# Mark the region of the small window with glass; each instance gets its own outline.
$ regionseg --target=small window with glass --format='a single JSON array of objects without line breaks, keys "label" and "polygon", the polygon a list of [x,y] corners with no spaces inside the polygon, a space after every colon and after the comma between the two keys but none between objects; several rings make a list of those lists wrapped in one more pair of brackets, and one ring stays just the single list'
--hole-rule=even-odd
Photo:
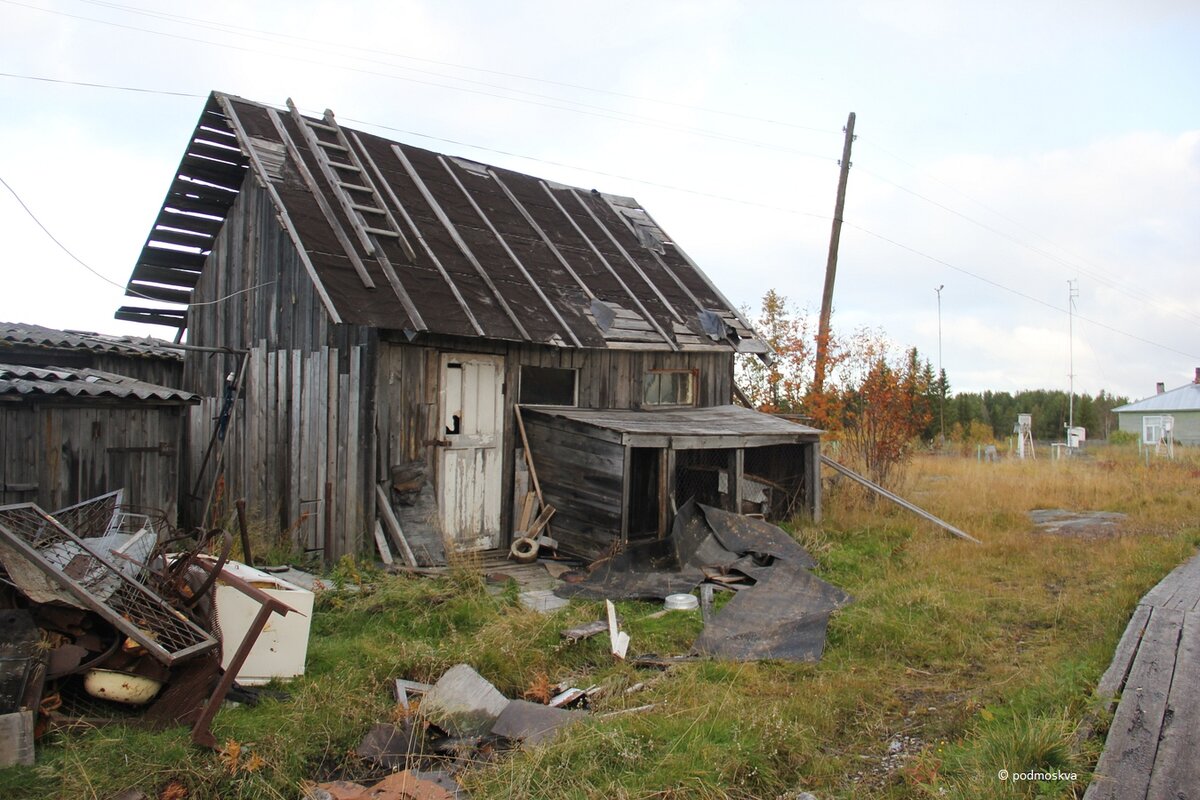
[{"label": "small window with glass", "polygon": [[650,407],[669,407],[694,406],[696,402],[696,390],[697,372],[693,370],[651,370],[644,375],[643,386],[643,405]]}]

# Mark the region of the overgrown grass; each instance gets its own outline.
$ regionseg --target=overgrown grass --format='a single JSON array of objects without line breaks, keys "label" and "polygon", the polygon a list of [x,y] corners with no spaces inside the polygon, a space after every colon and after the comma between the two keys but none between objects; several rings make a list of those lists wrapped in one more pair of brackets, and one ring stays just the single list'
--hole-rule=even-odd
[{"label": "overgrown grass", "polygon": [[[217,739],[230,745],[221,755],[190,748],[186,729],[149,733],[122,727],[55,735],[39,743],[38,766],[0,771],[0,797],[106,798],[131,787],[153,796],[175,783],[195,798],[297,798],[303,781],[371,776],[351,753],[371,724],[396,718],[389,683],[396,676],[431,682],[455,662],[466,661],[513,698],[561,680],[606,687],[588,720],[554,742],[468,771],[463,777],[473,796],[484,798],[774,798],[809,790],[824,798],[987,797],[991,796],[1068,797],[1081,793],[1100,743],[1075,744],[1076,728],[1097,709],[1091,693],[1139,596],[1200,545],[1196,524],[1195,461],[1145,464],[1132,452],[1111,451],[1084,460],[989,464],[951,458],[927,458],[912,465],[900,493],[986,542],[972,546],[839,484],[827,494],[824,525],[800,527],[795,534],[817,557],[821,576],[853,593],[855,602],[833,616],[825,656],[818,664],[701,662],[655,672],[612,661],[604,637],[563,645],[558,630],[603,616],[602,603],[580,602],[547,617],[522,609],[511,591],[493,597],[475,572],[465,567],[442,579],[388,577],[342,565],[340,579],[365,588],[322,593],[314,618],[306,676],[286,686],[291,699],[221,711],[213,728]],[[655,605],[618,603],[635,653],[685,653],[701,626],[694,613],[647,619]],[[1130,514],[1121,534],[1076,538],[1033,532],[1028,510],[1059,507],[1071,510],[1113,510]],[[1078,782],[1001,782],[1000,770],[1078,772]],[[649,704],[651,710],[605,717],[608,712]]]}]

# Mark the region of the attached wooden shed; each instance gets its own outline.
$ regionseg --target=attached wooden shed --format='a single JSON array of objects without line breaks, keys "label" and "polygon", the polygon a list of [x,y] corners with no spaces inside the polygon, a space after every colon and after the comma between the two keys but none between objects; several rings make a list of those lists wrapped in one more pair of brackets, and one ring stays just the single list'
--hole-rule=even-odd
[{"label": "attached wooden shed", "polygon": [[174,524],[179,502],[179,452],[185,409],[200,399],[190,393],[96,370],[0,364],[0,504],[34,502],[46,509],[61,508],[118,489],[125,489],[125,504],[162,513]]},{"label": "attached wooden shed", "polygon": [[[507,547],[513,527],[520,447],[513,406],[520,404],[662,412],[727,405],[732,401],[735,355],[769,353],[736,308],[634,199],[556,183],[344,128],[328,110],[321,119],[214,92],[201,116],[129,282],[129,294],[159,298],[160,306],[123,306],[118,318],[177,326],[193,346],[227,350],[227,354],[188,351],[183,386],[205,398],[191,418],[188,485],[210,485],[214,476],[197,474],[229,376],[243,375],[221,467],[228,496],[247,496],[252,511],[328,561],[363,548],[386,499],[421,560],[439,561],[443,543],[461,549]],[[817,485],[809,481],[808,510],[815,513]],[[756,424],[772,426],[771,417],[755,415]]]},{"label": "attached wooden shed", "polygon": [[819,516],[819,431],[732,405],[647,412],[649,411],[534,407],[522,409],[530,450],[546,502],[557,509],[554,519],[554,536],[563,551],[592,559],[625,542],[667,536],[676,510],[689,500],[738,513],[758,513],[770,519],[788,519],[801,512]]}]

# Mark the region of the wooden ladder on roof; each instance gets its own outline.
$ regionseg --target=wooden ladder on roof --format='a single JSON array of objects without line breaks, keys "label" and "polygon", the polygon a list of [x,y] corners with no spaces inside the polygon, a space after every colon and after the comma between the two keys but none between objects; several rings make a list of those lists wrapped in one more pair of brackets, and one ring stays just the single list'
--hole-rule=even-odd
[{"label": "wooden ladder on roof", "polygon": [[[400,245],[411,262],[416,260],[415,252],[393,215],[370,174],[330,109],[325,110],[322,122],[313,121],[303,116],[289,97],[287,105],[293,119],[301,131],[322,172],[332,189],[364,249],[368,255],[384,258],[379,245],[379,238],[395,239]],[[381,175],[372,161],[371,166],[377,175]]]}]

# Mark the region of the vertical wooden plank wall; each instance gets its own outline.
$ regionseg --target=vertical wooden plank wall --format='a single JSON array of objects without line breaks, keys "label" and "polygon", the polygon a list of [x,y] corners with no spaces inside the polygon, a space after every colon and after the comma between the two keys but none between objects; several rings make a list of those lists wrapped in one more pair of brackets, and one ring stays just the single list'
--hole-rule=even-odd
[{"label": "vertical wooden plank wall", "polygon": [[178,450],[184,410],[178,406],[146,405],[142,407],[103,403],[84,405],[49,403],[16,405],[0,409],[0,427],[3,464],[0,468],[0,502],[35,502],[50,511],[120,488],[126,489],[125,504],[164,514],[171,523],[177,519],[179,490]]},{"label": "vertical wooden plank wall", "polygon": [[[308,354],[299,350],[268,351],[264,342],[250,351],[248,377],[227,433],[223,466],[226,502],[217,511],[228,514],[234,499],[246,496],[251,515],[267,526],[267,536],[288,531],[293,547],[316,552],[329,561],[359,550],[373,514],[370,460],[373,452],[359,432],[373,429],[362,397],[363,346],[352,346],[344,361],[336,348],[322,347]],[[193,481],[215,427],[221,400],[207,397],[190,417],[189,475]],[[211,464],[198,492],[202,501],[214,476]]]},{"label": "vertical wooden plank wall", "polygon": [[[358,550],[374,513],[372,484],[374,444],[359,434],[373,431],[374,406],[362,378],[375,372],[363,359],[373,355],[374,332],[356,326],[331,324],[291,243],[279,224],[269,195],[249,175],[215,242],[196,289],[197,304],[189,312],[188,343],[243,352],[187,354],[183,385],[206,398],[188,420],[187,492],[191,490],[219,413],[226,375],[238,369],[244,352],[249,352],[244,385],[226,441],[222,469],[226,486],[224,510],[237,498],[246,496],[251,514],[261,520],[269,537],[286,534],[293,547],[313,551],[330,561]],[[189,504],[193,523],[214,476],[210,464]]]}]

